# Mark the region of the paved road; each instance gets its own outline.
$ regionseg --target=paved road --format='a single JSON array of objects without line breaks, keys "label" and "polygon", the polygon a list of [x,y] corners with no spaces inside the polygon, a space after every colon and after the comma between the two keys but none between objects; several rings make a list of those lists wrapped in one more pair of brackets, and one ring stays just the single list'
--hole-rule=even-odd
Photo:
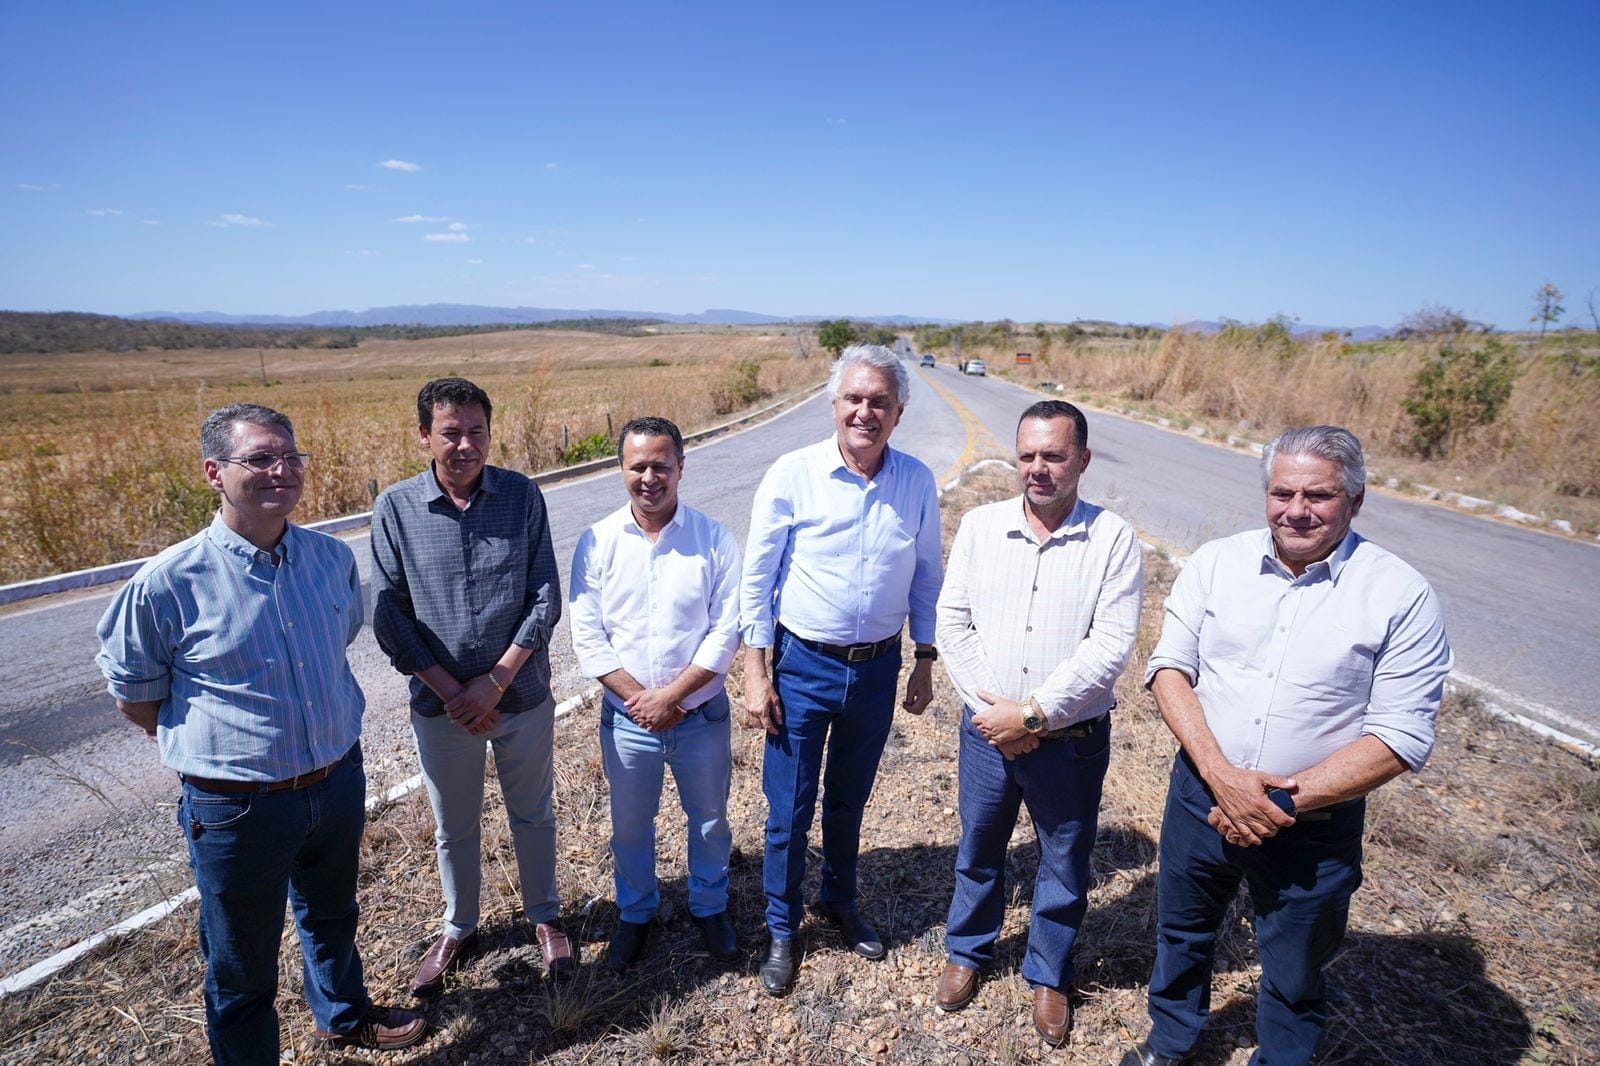
[{"label": "paved road", "polygon": [[[107,588],[0,610],[0,645],[10,652],[0,667],[0,878],[8,888],[0,935],[0,973],[9,973],[184,886],[188,878],[171,821],[172,778],[158,769],[153,745],[115,716],[92,662],[94,624],[111,594]],[[1433,581],[1445,604],[1459,672],[1527,701],[1566,729],[1600,738],[1600,717],[1580,692],[1578,679],[1596,658],[1600,629],[1591,606],[1600,600],[1600,554],[1593,547],[1373,492],[1356,527],[1414,564]],[[1262,497],[1253,457],[1111,414],[1091,413],[1092,464],[1084,479],[1084,494],[1120,512],[1148,535],[1180,550],[1261,523]],[[996,378],[964,378],[947,365],[913,372],[913,394],[894,442],[926,461],[943,483],[974,458],[1008,454],[1017,415],[1035,396]],[[684,500],[723,521],[743,540],[754,486],[775,455],[831,433],[827,404],[820,396],[761,426],[690,451],[681,490]],[[370,704],[363,741],[375,789],[414,773],[402,684],[364,631],[351,656]],[[548,489],[563,579],[578,533],[624,499],[615,473]],[[551,649],[558,699],[581,690],[563,624]],[[349,538],[366,570],[366,537]]]}]

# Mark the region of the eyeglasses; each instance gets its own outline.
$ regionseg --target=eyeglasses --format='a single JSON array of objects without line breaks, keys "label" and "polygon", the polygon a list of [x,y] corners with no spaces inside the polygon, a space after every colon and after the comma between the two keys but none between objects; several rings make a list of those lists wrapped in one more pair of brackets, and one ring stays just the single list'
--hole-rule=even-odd
[{"label": "eyeglasses", "polygon": [[257,472],[264,473],[270,472],[281,463],[289,471],[301,471],[309,464],[311,457],[310,453],[295,451],[282,453],[260,452],[242,456],[221,457],[220,461],[240,465]]}]

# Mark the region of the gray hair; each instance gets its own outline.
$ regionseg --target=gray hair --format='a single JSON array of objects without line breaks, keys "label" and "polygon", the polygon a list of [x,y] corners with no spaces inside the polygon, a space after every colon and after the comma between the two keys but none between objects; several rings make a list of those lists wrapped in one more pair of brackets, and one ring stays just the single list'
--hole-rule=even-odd
[{"label": "gray hair", "polygon": [[864,366],[890,374],[895,381],[899,405],[904,408],[909,398],[909,375],[901,359],[886,346],[872,344],[858,344],[845,348],[833,365],[829,376],[828,389],[831,398],[837,398],[843,375],[851,366]]},{"label": "gray hair", "polygon": [[242,402],[228,405],[213,411],[204,419],[200,437],[202,459],[223,459],[229,456],[233,447],[233,433],[235,424],[241,422],[258,425],[280,427],[292,438],[294,433],[291,421],[286,415],[262,405]]},{"label": "gray hair", "polygon": [[1353,433],[1342,427],[1325,425],[1286,429],[1265,445],[1261,458],[1261,477],[1264,490],[1269,489],[1272,463],[1277,455],[1310,456],[1331,461],[1339,465],[1341,486],[1348,496],[1354,499],[1363,493],[1366,481],[1366,470],[1361,442]]}]

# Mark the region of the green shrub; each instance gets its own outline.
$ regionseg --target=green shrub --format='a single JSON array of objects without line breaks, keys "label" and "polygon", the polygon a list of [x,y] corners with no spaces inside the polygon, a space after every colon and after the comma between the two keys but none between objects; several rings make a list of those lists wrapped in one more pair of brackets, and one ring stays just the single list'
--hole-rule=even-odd
[{"label": "green shrub", "polygon": [[760,364],[753,360],[745,360],[732,365],[712,386],[710,392],[714,414],[724,415],[753,405],[770,394],[759,385]]},{"label": "green shrub", "polygon": [[615,454],[615,443],[605,432],[596,432],[571,442],[561,455],[562,464],[570,465],[604,457]]},{"label": "green shrub", "polygon": [[1475,427],[1493,424],[1510,396],[1519,370],[1514,352],[1497,338],[1488,338],[1479,346],[1468,347],[1459,340],[1446,344],[1419,370],[1404,408],[1412,421],[1412,434],[1405,446],[1422,458],[1440,458],[1448,455],[1463,434]]}]

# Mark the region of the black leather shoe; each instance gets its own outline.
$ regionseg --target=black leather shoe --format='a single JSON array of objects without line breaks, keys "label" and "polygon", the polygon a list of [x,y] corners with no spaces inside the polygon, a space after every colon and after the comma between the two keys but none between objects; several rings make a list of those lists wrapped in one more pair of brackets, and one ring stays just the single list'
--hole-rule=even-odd
[{"label": "black leather shoe", "polygon": [[819,904],[818,911],[839,933],[847,946],[857,954],[869,959],[878,960],[885,957],[886,949],[877,932],[855,910],[843,911]]},{"label": "black leather shoe", "polygon": [[760,969],[760,978],[763,989],[772,996],[779,997],[787,995],[793,985],[798,961],[798,953],[793,939],[773,939]]},{"label": "black leather shoe", "polygon": [[608,964],[614,971],[621,972],[627,970],[636,962],[645,949],[652,922],[635,923],[619,919],[611,935],[608,951]]},{"label": "black leather shoe", "polygon": [[1147,1040],[1141,1042],[1132,1049],[1125,1053],[1118,1066],[1179,1066],[1180,1058],[1169,1057],[1158,1054],[1151,1049]]},{"label": "black leather shoe", "polygon": [[708,951],[713,958],[719,961],[726,962],[739,958],[739,951],[736,930],[730,917],[725,910],[715,914],[693,918],[694,924],[698,927]]}]

